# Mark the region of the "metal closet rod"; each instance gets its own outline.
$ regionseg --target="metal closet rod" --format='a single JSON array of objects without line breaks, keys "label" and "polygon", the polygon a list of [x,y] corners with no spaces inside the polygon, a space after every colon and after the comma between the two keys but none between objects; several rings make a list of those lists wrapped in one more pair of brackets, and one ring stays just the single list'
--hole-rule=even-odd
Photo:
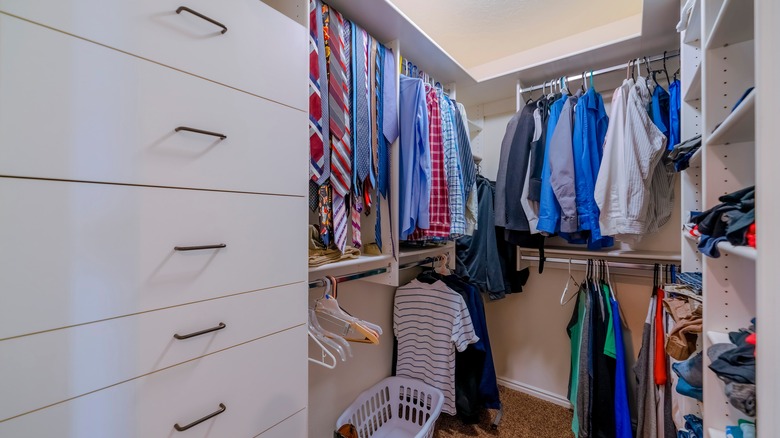
[{"label": "metal closet rod", "polygon": [[[616,65],[591,72],[593,76],[596,76],[620,70],[625,69],[629,66],[629,62],[624,64]],[[519,93],[524,93],[541,89],[547,86],[551,81],[549,81],[542,84],[536,85],[526,88],[520,89]],[[582,80],[582,73],[564,76],[567,82],[572,81]],[[674,58],[679,56],[679,50],[668,51],[666,55],[666,59]],[[648,62],[656,62],[664,59],[664,55],[659,55],[648,58]],[[636,58],[638,65],[644,62],[644,57],[640,58]],[[585,73],[588,74],[587,70]]]},{"label": "metal closet rod", "polygon": [[[596,258],[591,258],[590,260],[605,260],[609,266],[613,268],[628,269],[651,270],[655,269],[655,264],[643,263],[635,263],[615,262],[603,259]],[[566,264],[570,263],[573,265],[587,265],[589,259],[581,259],[555,258],[545,257],[545,263],[559,263]],[[531,261],[539,261],[539,256],[529,256],[521,255],[522,260]],[[674,263],[658,263],[662,266],[668,266]],[[676,266],[680,266],[675,264],[674,264]]]},{"label": "metal closet rod", "polygon": [[[389,272],[388,268],[383,267],[359,272],[342,276],[335,277],[336,283],[342,283],[382,274]],[[444,256],[438,256],[434,257],[430,257],[420,260],[400,265],[398,269],[402,270],[425,265],[439,261],[444,260]],[[309,282],[309,288],[326,287],[326,282],[323,278],[312,281]]]},{"label": "metal closet rod", "polygon": [[[334,277],[337,283],[342,283],[386,273],[388,272],[388,268],[383,267],[359,272],[338,277]],[[309,282],[309,288],[326,287],[326,282],[323,278],[312,281]]]}]

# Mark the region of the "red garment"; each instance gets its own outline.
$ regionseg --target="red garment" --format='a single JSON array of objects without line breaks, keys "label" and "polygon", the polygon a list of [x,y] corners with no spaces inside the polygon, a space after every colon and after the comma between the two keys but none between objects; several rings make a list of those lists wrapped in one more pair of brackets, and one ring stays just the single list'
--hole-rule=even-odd
[{"label": "red garment", "polygon": [[663,305],[664,291],[660,288],[656,288],[656,296],[657,302],[655,318],[656,341],[655,348],[655,358],[654,371],[655,383],[660,386],[665,384],[667,380],[667,370],[668,366],[667,361],[667,357],[665,349],[665,337],[663,319]]},{"label": "red garment", "polygon": [[750,225],[746,234],[747,245],[756,248],[756,227],[755,223],[754,223]]},{"label": "red garment", "polygon": [[431,163],[431,195],[429,207],[429,228],[425,230],[417,229],[407,240],[423,240],[434,237],[443,238],[450,238],[451,218],[449,206],[449,194],[445,169],[444,146],[439,101],[435,88],[426,85],[426,100],[429,119],[429,139]]},{"label": "red garment", "polygon": [[[756,337],[756,333],[752,333],[746,338],[746,342],[752,345],[756,346],[757,341]],[[756,350],[754,347],[754,351],[753,353],[755,357],[756,355]]]}]

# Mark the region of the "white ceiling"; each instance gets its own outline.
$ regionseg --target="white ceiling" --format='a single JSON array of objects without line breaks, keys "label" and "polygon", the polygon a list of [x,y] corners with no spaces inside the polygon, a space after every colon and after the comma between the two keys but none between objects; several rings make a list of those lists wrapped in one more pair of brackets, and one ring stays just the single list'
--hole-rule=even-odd
[{"label": "white ceiling", "polygon": [[[624,37],[641,32],[642,0],[529,0],[389,0],[401,11],[466,69],[471,70],[478,66],[512,55],[530,50],[572,36],[635,16],[632,28]],[[613,34],[604,37],[615,39]],[[603,44],[611,41],[596,41]]]},{"label": "white ceiling", "polygon": [[[632,58],[658,55],[664,51],[679,48],[679,35],[674,28],[679,18],[680,0],[325,0],[349,19],[354,19],[374,36],[385,43],[398,41],[402,55],[413,62],[443,84],[456,83],[457,99],[467,105],[499,101],[514,96],[517,80],[525,86],[538,84],[546,80],[623,63]],[[412,17],[419,14],[417,21]]]}]

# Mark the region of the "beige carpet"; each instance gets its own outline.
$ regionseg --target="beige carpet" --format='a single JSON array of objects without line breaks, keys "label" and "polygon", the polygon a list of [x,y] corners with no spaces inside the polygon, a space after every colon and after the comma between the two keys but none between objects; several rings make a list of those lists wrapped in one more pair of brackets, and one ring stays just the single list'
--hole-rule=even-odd
[{"label": "beige carpet", "polygon": [[500,396],[504,409],[503,417],[497,430],[491,430],[491,424],[495,411],[486,411],[479,424],[465,425],[455,417],[442,414],[437,423],[434,438],[477,437],[526,438],[570,438],[574,436],[571,430],[572,413],[568,409],[504,387],[499,386]]}]

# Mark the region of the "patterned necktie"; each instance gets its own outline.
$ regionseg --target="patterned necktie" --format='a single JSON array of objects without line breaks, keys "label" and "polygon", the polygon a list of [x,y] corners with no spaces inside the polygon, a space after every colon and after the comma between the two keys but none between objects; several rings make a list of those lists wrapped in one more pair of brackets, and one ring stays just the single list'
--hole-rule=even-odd
[{"label": "patterned necktie", "polygon": [[[317,0],[310,0],[309,67],[309,116],[310,160],[309,174],[310,180],[310,207],[314,210],[317,204],[318,181],[322,178],[326,164],[326,158],[330,155],[325,153],[324,143],[322,103],[320,75],[320,56],[324,61],[324,52],[320,52],[318,42],[321,35],[321,15]],[[315,196],[311,196],[311,190],[314,191]]]},{"label": "patterned necktie", "polygon": [[372,186],[377,187],[378,165],[378,148],[379,136],[381,136],[381,130],[378,129],[377,120],[382,120],[378,118],[378,102],[379,98],[378,93],[379,70],[377,64],[377,40],[371,37],[370,64],[370,83],[371,85],[369,91],[371,98],[371,133],[372,153],[371,157],[372,165]]},{"label": "patterned necktie", "polygon": [[[352,156],[350,123],[348,103],[349,94],[348,89],[346,71],[349,65],[345,60],[344,20],[336,10],[328,9],[328,43],[330,50],[330,55],[328,60],[329,78],[329,99],[331,142],[331,183],[333,187],[334,237],[336,246],[343,252],[346,248],[346,237],[348,220],[347,213],[346,197],[351,190]],[[324,5],[323,10],[329,8]]]},{"label": "patterned necktie", "polygon": [[323,242],[327,247],[330,243],[332,234],[331,230],[332,226],[331,196],[332,192],[329,184],[325,184],[319,187],[319,210],[320,232],[320,236]]},{"label": "patterned necktie", "polygon": [[376,110],[376,123],[374,127],[377,134],[377,147],[375,159],[375,164],[377,171],[376,219],[375,228],[375,239],[378,247],[381,251],[383,247],[381,228],[381,197],[384,196],[386,200],[386,193],[382,184],[386,179],[386,161],[384,157],[386,146],[385,138],[382,127],[383,121],[383,91],[382,87],[384,60],[384,46],[378,43],[375,62],[375,76],[376,84],[375,88]]},{"label": "patterned necktie", "polygon": [[[348,124],[349,113],[346,102],[347,92],[345,71],[346,67],[343,57],[344,40],[343,39],[340,14],[331,8],[328,14],[328,46],[330,50],[330,55],[328,59],[329,81],[329,97],[331,148],[331,180],[335,193],[343,197],[348,194],[351,186],[351,175],[352,169],[350,135]],[[328,9],[328,5],[324,5],[323,10]]]},{"label": "patterned necktie", "polygon": [[355,194],[360,193],[364,182],[370,171],[370,156],[371,152],[370,133],[370,125],[368,83],[368,35],[363,29],[356,27],[356,44],[353,48],[356,55],[355,77],[356,87],[354,91],[356,97],[355,118],[355,139],[356,181]]},{"label": "patterned necktie", "polygon": [[356,249],[362,247],[361,224],[361,213],[363,210],[361,199],[359,196],[351,196],[352,201],[351,218],[353,235],[352,237],[353,241],[353,245]]}]

